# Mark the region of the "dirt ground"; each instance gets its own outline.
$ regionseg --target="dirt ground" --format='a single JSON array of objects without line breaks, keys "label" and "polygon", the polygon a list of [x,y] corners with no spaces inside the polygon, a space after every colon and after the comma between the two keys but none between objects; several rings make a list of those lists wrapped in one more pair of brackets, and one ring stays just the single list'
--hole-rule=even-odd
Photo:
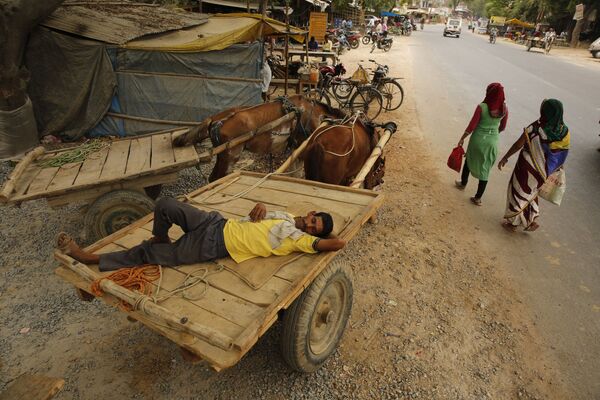
[{"label": "dirt ground", "polygon": [[[182,359],[176,345],[138,324],[127,322],[123,314],[98,301],[82,303],[67,284],[52,273],[56,263],[50,258],[54,236],[58,231],[81,232],[82,222],[78,204],[53,211],[42,201],[28,203],[19,208],[0,208],[0,390],[23,373],[39,373],[66,379],[65,388],[55,399],[414,399],[560,399],[569,397],[558,376],[555,361],[545,356],[532,319],[505,273],[506,256],[487,251],[478,234],[481,227],[462,212],[471,205],[447,195],[454,187],[438,177],[439,166],[433,162],[418,125],[407,64],[403,62],[407,38],[399,38],[390,53],[374,55],[390,65],[393,76],[405,75],[406,100],[398,112],[385,115],[382,120],[396,120],[399,128],[387,148],[386,178],[383,190],[387,198],[375,224],[367,224],[337,259],[350,264],[354,272],[354,304],[350,322],[338,351],[320,370],[307,376],[289,371],[279,354],[279,322],[275,325],[237,366],[217,374],[204,364],[191,365]],[[177,195],[204,183],[206,171],[191,169],[183,172],[180,181],[165,192]],[[343,57],[350,73],[356,61],[370,56],[365,46]],[[4,163],[0,177],[3,181],[10,169]]]}]

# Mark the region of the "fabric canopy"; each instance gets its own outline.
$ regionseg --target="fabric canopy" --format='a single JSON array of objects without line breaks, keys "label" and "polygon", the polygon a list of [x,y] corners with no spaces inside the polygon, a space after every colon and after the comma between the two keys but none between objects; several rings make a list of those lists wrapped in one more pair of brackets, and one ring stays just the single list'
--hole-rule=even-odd
[{"label": "fabric canopy", "polygon": [[262,33],[262,36],[289,34],[298,41],[303,42],[305,31],[292,26],[288,32],[284,23],[270,18],[263,19],[259,14],[234,13],[230,14],[218,14],[211,17],[208,22],[202,25],[172,32],[149,36],[149,37],[131,41],[121,47],[129,49],[171,51],[178,52],[191,52],[221,50],[237,43],[251,42],[259,39]]},{"label": "fabric canopy", "polygon": [[531,23],[520,21],[519,19],[515,18],[508,20],[505,22],[507,25],[511,25],[518,26],[526,28],[534,28],[535,25]]}]

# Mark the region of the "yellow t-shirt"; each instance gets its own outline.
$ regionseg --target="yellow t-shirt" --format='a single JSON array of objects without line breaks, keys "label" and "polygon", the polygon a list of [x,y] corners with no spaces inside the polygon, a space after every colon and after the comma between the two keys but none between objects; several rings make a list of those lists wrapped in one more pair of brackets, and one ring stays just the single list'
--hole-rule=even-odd
[{"label": "yellow t-shirt", "polygon": [[313,248],[313,244],[318,238],[306,233],[296,240],[288,237],[283,240],[280,246],[274,249],[271,246],[268,239],[271,228],[275,225],[284,221],[277,219],[263,220],[259,222],[242,221],[229,219],[226,223],[223,230],[226,249],[235,262],[240,263],[246,260],[256,257],[267,257],[271,255],[283,256],[293,252],[316,253],[317,251]]}]

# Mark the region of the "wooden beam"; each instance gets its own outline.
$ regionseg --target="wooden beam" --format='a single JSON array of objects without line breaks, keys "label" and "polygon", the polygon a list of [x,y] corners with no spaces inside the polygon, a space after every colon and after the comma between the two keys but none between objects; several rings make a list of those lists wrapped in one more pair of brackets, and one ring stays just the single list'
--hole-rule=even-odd
[{"label": "wooden beam", "polygon": [[18,399],[37,400],[48,400],[52,398],[63,388],[65,381],[59,378],[54,378],[41,375],[23,374],[10,384],[10,385],[5,391],[0,394],[0,400],[14,400]]},{"label": "wooden beam", "polygon": [[23,159],[19,162],[5,182],[0,193],[0,202],[7,202],[15,187],[17,181],[21,176],[30,163],[40,156],[45,153],[45,148],[43,146],[39,146],[34,149],[25,155]]}]

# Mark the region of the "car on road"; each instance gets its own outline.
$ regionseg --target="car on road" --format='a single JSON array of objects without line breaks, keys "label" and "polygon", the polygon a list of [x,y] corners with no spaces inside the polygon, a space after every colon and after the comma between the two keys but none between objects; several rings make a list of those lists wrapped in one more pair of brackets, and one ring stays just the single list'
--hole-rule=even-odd
[{"label": "car on road", "polygon": [[449,36],[453,36],[460,37],[462,25],[462,19],[458,18],[449,18],[444,29],[443,34],[444,37]]},{"label": "car on road", "polygon": [[365,18],[365,25],[368,26],[370,21],[373,20],[373,25],[375,26],[380,20],[381,19],[373,15],[366,15]]},{"label": "car on road", "polygon": [[599,37],[590,45],[589,50],[594,58],[600,58],[600,37]]}]

